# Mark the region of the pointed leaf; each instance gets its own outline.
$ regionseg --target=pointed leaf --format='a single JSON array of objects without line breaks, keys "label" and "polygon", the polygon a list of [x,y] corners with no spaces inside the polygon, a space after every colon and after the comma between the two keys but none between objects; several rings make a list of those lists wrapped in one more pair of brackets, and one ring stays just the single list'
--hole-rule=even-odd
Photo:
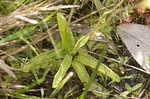
[{"label": "pointed leaf", "polygon": [[[75,60],[72,62],[72,65],[79,78],[84,85],[85,86],[88,82],[90,78],[90,77],[87,71],[86,70],[85,66],[81,64]],[[108,94],[109,96],[109,93],[107,89],[105,88],[100,84],[95,81],[93,81],[89,89],[89,91],[91,91],[98,96],[107,97]]]},{"label": "pointed leaf", "polygon": [[69,25],[69,24],[61,13],[57,13],[57,17],[59,30],[60,36],[61,34],[62,44],[63,48],[70,53],[71,53],[72,50],[74,46],[75,42],[71,29]]},{"label": "pointed leaf", "polygon": [[[75,58],[77,61],[81,63],[86,65],[87,66],[91,67],[92,68],[96,68],[96,65],[98,61],[97,59],[89,55],[88,54],[88,53],[81,51],[80,51],[79,55]],[[117,82],[121,81],[120,80],[120,77],[118,75],[105,65],[101,63],[98,69],[98,72],[103,74],[109,77],[113,80]]]},{"label": "pointed leaf", "polygon": [[72,56],[70,55],[66,55],[64,58],[64,59],[61,64],[59,68],[59,69],[55,75],[52,87],[54,88],[58,87],[57,86],[64,77],[67,71],[71,65],[72,60]]},{"label": "pointed leaf", "polygon": [[75,54],[80,48],[84,46],[92,35],[94,33],[90,33],[80,38],[75,45],[73,49],[72,54]]},{"label": "pointed leaf", "polygon": [[78,76],[82,83],[87,83],[88,82],[90,78],[88,73],[84,65],[82,65],[78,62],[74,60],[72,63],[72,65]]},{"label": "pointed leaf", "polygon": [[60,90],[69,79],[73,76],[73,72],[69,72],[71,73],[68,73],[66,77],[61,81],[60,82],[53,92],[51,93],[50,98],[54,97]]},{"label": "pointed leaf", "polygon": [[[23,70],[24,72],[28,72],[32,70],[36,70],[37,68],[48,67],[55,58],[57,58],[57,55],[54,49],[53,50],[49,50],[45,52],[41,53],[37,56],[36,56],[31,59],[29,64],[25,64]],[[58,50],[60,55],[63,56],[62,54],[62,50]]]}]

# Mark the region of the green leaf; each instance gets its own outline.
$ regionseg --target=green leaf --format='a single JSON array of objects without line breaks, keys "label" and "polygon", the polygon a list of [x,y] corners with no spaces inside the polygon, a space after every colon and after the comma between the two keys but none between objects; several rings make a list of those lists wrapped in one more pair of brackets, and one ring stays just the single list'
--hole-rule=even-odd
[{"label": "green leaf", "polygon": [[69,24],[61,13],[57,13],[57,17],[59,30],[60,36],[61,34],[62,44],[63,48],[68,52],[71,53],[72,50],[74,46],[75,42],[71,29],[69,25]]},{"label": "green leaf", "polygon": [[43,19],[44,22],[46,22],[52,18],[56,13],[56,11],[52,12],[48,15],[48,16]]},{"label": "green leaf", "polygon": [[61,64],[58,71],[57,72],[54,77],[54,79],[52,87],[54,88],[58,87],[57,86],[64,77],[67,71],[71,65],[72,60],[72,56],[70,55],[66,55],[64,58],[64,59]]},{"label": "green leaf", "polygon": [[[81,64],[75,60],[72,62],[72,65],[80,80],[84,85],[85,87],[88,82],[90,78],[90,77],[84,65]],[[108,90],[105,88],[100,84],[95,81],[92,81],[92,83],[89,89],[89,91],[92,91],[95,95],[105,97],[107,97],[109,94]]]},{"label": "green leaf", "polygon": [[128,90],[121,93],[120,95],[125,97],[126,96],[132,92],[135,91],[143,86],[143,83],[139,83],[137,84],[133,87]]},{"label": "green leaf", "polygon": [[1,40],[0,39],[0,43],[8,42],[9,41],[17,39],[21,39],[19,38],[22,37],[30,35],[33,33],[34,33],[34,31],[37,26],[33,26],[35,27],[27,27],[22,30],[17,31],[17,32],[12,34]]},{"label": "green leaf", "polygon": [[94,33],[90,33],[86,35],[81,37],[77,42],[74,47],[72,51],[72,54],[76,54],[77,51],[86,44],[89,39],[92,35]]},{"label": "green leaf", "polygon": [[50,99],[56,95],[64,85],[73,75],[73,72],[69,72],[71,73],[67,73],[69,74],[61,81],[60,82],[52,93],[51,92]]},{"label": "green leaf", "polygon": [[[45,52],[41,53],[37,56],[36,56],[31,59],[29,64],[25,64],[23,70],[24,72],[28,72],[32,70],[35,70],[42,67],[43,68],[48,67],[55,58],[56,60],[57,56],[55,50],[53,49],[54,50],[49,50]],[[63,55],[62,54],[62,50],[59,50],[59,53],[62,57]]]},{"label": "green leaf", "polygon": [[[96,68],[96,65],[98,61],[97,59],[87,54],[86,52],[80,51],[79,55],[75,58],[77,61],[81,63],[94,69]],[[98,69],[98,72],[103,74],[109,77],[113,80],[117,82],[120,82],[120,77],[114,72],[104,64],[101,63]]]},{"label": "green leaf", "polygon": [[85,67],[85,66],[74,60],[72,63],[72,65],[74,69],[82,83],[87,83],[88,82],[90,78],[88,73]]}]

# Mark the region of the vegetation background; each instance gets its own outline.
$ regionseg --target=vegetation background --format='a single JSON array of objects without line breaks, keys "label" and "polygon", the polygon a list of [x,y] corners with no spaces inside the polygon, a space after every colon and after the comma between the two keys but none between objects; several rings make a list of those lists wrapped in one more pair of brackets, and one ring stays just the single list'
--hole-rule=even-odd
[{"label": "vegetation background", "polygon": [[73,0],[0,0],[0,89],[0,98],[13,99],[131,99],[150,99],[149,79],[149,75],[138,65],[120,39],[116,30],[118,25],[123,24],[136,23],[146,25],[150,25],[150,13],[149,9],[150,7],[149,0]]}]

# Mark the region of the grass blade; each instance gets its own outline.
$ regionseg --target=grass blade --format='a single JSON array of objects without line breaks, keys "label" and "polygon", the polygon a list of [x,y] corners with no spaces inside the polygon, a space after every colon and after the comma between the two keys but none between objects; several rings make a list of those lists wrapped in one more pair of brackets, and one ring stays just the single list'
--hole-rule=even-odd
[{"label": "grass blade", "polygon": [[9,41],[17,39],[21,39],[19,38],[22,37],[30,35],[33,33],[34,33],[34,31],[37,26],[33,26],[35,27],[27,27],[22,30],[17,31],[17,32],[12,34],[1,40],[0,39],[0,43],[8,42]]}]

